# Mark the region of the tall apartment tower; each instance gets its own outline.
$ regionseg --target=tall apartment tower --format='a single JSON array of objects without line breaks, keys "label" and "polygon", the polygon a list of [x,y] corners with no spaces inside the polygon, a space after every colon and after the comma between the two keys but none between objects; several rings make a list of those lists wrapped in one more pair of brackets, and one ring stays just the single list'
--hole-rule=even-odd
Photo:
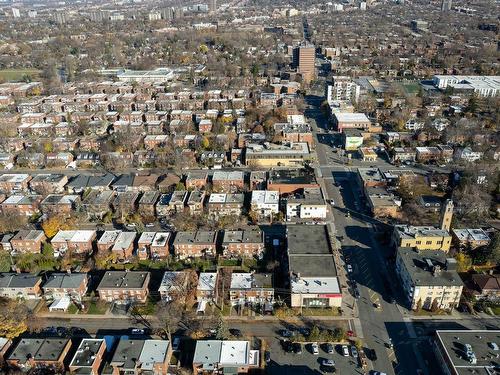
[{"label": "tall apartment tower", "polygon": [[452,7],[452,0],[442,0],[441,9],[442,12],[450,11]]},{"label": "tall apartment tower", "polygon": [[301,74],[303,78],[304,82],[308,83],[314,79],[315,75],[315,46],[311,43],[305,41],[294,48],[293,53],[293,66],[297,69],[297,73]]},{"label": "tall apartment tower", "polygon": [[451,199],[447,199],[444,205],[442,206],[440,216],[440,228],[443,230],[450,232],[454,206],[453,202]]}]

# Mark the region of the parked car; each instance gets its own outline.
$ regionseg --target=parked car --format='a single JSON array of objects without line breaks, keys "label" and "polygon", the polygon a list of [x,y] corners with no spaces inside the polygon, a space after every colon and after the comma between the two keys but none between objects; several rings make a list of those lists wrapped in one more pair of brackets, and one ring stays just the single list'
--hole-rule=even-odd
[{"label": "parked car", "polygon": [[334,367],[335,365],[335,364],[334,360],[330,359],[323,359],[321,363],[323,366],[330,367]]},{"label": "parked car", "polygon": [[347,264],[347,269],[348,273],[352,273],[353,271],[353,269],[351,265],[349,264]]},{"label": "parked car", "polygon": [[294,353],[297,354],[302,354],[302,346],[301,344],[296,342],[292,344],[293,350]]},{"label": "parked car", "polygon": [[358,358],[358,353],[357,349],[353,344],[351,347],[351,353],[353,358]]},{"label": "parked car", "polygon": [[346,357],[350,356],[349,355],[349,350],[347,345],[342,345],[341,350],[342,348],[342,355]]},{"label": "parked car", "polygon": [[271,360],[271,356],[269,351],[265,351],[264,354],[264,358],[266,363],[269,363]]},{"label": "parked car", "polygon": [[229,329],[230,334],[233,336],[237,337],[241,337],[243,336],[241,331],[238,329],[237,329],[231,328],[233,329]]},{"label": "parked car", "polygon": [[292,337],[292,333],[291,331],[286,329],[283,329],[279,331],[279,334],[283,337],[287,338]]},{"label": "parked car", "polygon": [[135,328],[131,329],[131,334],[134,335],[143,335],[145,334],[145,330],[143,329],[142,329]]},{"label": "parked car", "polygon": [[292,343],[290,341],[286,340],[281,340],[281,344],[284,351],[288,353],[289,353],[293,351]]},{"label": "parked car", "polygon": [[172,349],[175,351],[179,350],[180,346],[180,341],[181,343],[180,337],[176,336],[174,336],[172,340]]},{"label": "parked car", "polygon": [[319,346],[317,342],[315,342],[311,344],[311,348],[312,354],[317,355],[319,354]]},{"label": "parked car", "polygon": [[334,352],[334,348],[332,344],[331,343],[327,343],[325,346],[325,351],[329,354],[333,354]]}]

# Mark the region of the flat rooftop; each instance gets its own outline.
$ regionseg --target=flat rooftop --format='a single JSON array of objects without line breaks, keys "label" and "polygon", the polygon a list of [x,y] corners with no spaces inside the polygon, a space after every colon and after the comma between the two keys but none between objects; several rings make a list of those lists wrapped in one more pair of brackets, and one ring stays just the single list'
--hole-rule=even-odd
[{"label": "flat rooftop", "polygon": [[[500,347],[500,330],[436,330],[435,339],[443,349],[449,362],[454,370],[461,375],[469,374],[486,375],[490,375],[499,373],[495,369],[498,365],[499,361],[497,357],[500,353],[498,350],[493,350],[489,344],[494,342]],[[469,344],[477,359],[477,363],[473,365],[467,359],[465,353],[465,344]]]},{"label": "flat rooftop", "polygon": [[59,359],[63,353],[64,350],[70,339],[58,338],[23,338],[7,358],[10,360],[18,360],[22,363],[26,362],[28,358],[32,358],[36,361],[55,361]]},{"label": "flat rooftop", "polygon": [[315,172],[307,169],[302,168],[300,169],[287,169],[273,170],[269,171],[269,184],[297,184],[301,185],[310,184],[317,184],[316,178],[314,173]]},{"label": "flat rooftop", "polygon": [[327,227],[323,225],[287,225],[288,255],[332,255],[332,253],[329,241]]},{"label": "flat rooftop", "polygon": [[261,229],[251,229],[249,230],[225,230],[223,236],[223,243],[227,244],[234,243],[263,243],[263,237]]},{"label": "flat rooftop", "polygon": [[91,367],[95,361],[100,349],[105,343],[104,339],[92,339],[84,338],[81,342],[69,366],[80,367]]},{"label": "flat rooftop", "polygon": [[184,244],[188,243],[199,244],[215,244],[216,232],[214,231],[203,231],[191,232],[181,231],[177,233],[173,244]]},{"label": "flat rooftop", "polygon": [[395,227],[402,239],[408,239],[422,237],[446,237],[450,234],[445,230],[436,227],[428,226],[422,226],[400,225],[396,225]]},{"label": "flat rooftop", "polygon": [[135,271],[106,271],[97,289],[142,289],[143,287],[147,287],[146,280],[149,280],[149,272]]}]

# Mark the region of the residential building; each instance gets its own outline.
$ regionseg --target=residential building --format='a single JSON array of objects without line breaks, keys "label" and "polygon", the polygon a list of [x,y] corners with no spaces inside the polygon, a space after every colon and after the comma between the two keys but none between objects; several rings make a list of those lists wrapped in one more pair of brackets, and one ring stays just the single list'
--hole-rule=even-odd
[{"label": "residential building", "polygon": [[29,181],[31,180],[31,176],[27,174],[4,174],[0,176],[0,192],[7,194],[17,193],[19,192],[28,191],[29,185]]},{"label": "residential building", "polygon": [[69,365],[69,371],[73,374],[80,374],[99,375],[106,351],[106,341],[102,339],[84,338],[80,343]]},{"label": "residential building", "polygon": [[464,229],[453,229],[451,232],[453,241],[457,247],[470,249],[472,250],[482,246],[486,246],[490,243],[490,239],[487,233],[483,229],[479,228],[468,228]]},{"label": "residential building", "polygon": [[41,296],[41,291],[42,278],[39,276],[27,273],[18,273],[2,272],[0,275],[0,296],[3,297],[13,299],[35,299]]},{"label": "residential building", "polygon": [[306,123],[304,118],[303,123],[278,123],[274,124],[275,135],[280,138],[281,143],[292,142],[306,142],[311,150],[314,148],[314,144],[313,140],[312,129],[310,125]]},{"label": "residential building", "polygon": [[112,230],[108,231],[104,231],[103,233],[97,242],[97,249],[101,256],[102,255],[103,255],[110,251],[114,245],[116,241],[116,240],[121,232],[121,230]]},{"label": "residential building", "polygon": [[113,374],[119,375],[132,374],[148,374],[167,375],[172,353],[172,349],[169,340],[139,339],[130,339],[123,336],[119,342],[110,361],[110,365],[113,369]]},{"label": "residential building", "polygon": [[11,215],[32,216],[38,213],[42,197],[41,195],[11,195],[0,204],[0,208],[5,215]]},{"label": "residential building", "polygon": [[41,252],[42,246],[46,239],[45,233],[41,230],[20,230],[15,236],[10,239],[11,250],[15,253],[30,253],[32,254]]},{"label": "residential building", "polygon": [[109,302],[120,302],[125,303],[136,302],[145,303],[149,294],[148,288],[150,280],[150,272],[134,271],[106,271],[97,288],[100,299]]},{"label": "residential building", "polygon": [[262,311],[272,311],[272,306],[274,303],[274,292],[272,274],[244,273],[238,273],[234,272],[231,276],[230,295],[230,301],[232,306],[239,306],[243,307],[249,305],[253,306],[258,305]]},{"label": "residential building", "polygon": [[158,290],[160,294],[162,301],[166,301],[169,302],[174,300],[183,302],[186,298],[189,275],[188,271],[166,271],[164,274]]},{"label": "residential building", "polygon": [[415,248],[419,250],[440,250],[445,252],[449,251],[452,239],[449,233],[445,230],[430,226],[421,226],[399,225],[395,225],[392,238],[393,244],[397,247],[404,247]]},{"label": "residential building", "polygon": [[235,192],[243,190],[244,186],[244,171],[215,171],[212,178],[212,182],[213,190],[219,192]]},{"label": "residential building", "polygon": [[111,185],[115,178],[114,175],[107,173],[109,174],[95,175],[85,175],[81,174],[75,177],[67,183],[66,188],[70,193],[81,193],[89,188],[93,190],[97,190],[101,191],[106,190],[110,190]]},{"label": "residential building", "polygon": [[327,93],[326,97],[329,104],[335,101],[350,101],[355,104],[359,99],[361,91],[361,87],[357,83],[353,81],[351,77],[343,76],[333,76],[332,78],[333,82],[327,86]]},{"label": "residential building", "polygon": [[38,174],[29,181],[29,185],[31,190],[38,193],[43,195],[50,194],[63,193],[65,189],[65,186],[68,182],[68,178],[66,175],[58,174]]},{"label": "residential building", "polygon": [[93,242],[96,238],[96,231],[92,230],[60,230],[51,240],[52,246],[55,252],[64,253],[67,251],[70,251],[74,254],[91,254],[93,250]]},{"label": "residential building", "polygon": [[303,41],[297,46],[293,50],[293,66],[297,69],[297,73],[301,74],[302,78],[305,83],[309,83],[314,79],[316,74],[315,65],[315,46],[307,41]]},{"label": "residential building", "polygon": [[73,300],[81,301],[87,291],[88,285],[88,275],[85,273],[68,273],[53,273],[49,275],[43,285],[43,290],[45,298],[58,299],[68,297]]},{"label": "residential building", "polygon": [[473,289],[471,290],[467,290],[467,293],[472,296],[475,300],[480,301],[490,301],[496,303],[500,301],[500,274],[473,274],[471,278],[472,279]]},{"label": "residential building", "polygon": [[41,201],[40,205],[42,213],[47,214],[65,215],[67,216],[77,209],[81,202],[80,196],[78,195],[49,194],[45,199]]},{"label": "residential building", "polygon": [[156,213],[155,207],[160,197],[160,193],[157,191],[149,191],[143,193],[142,197],[140,198],[138,206],[138,210],[142,215],[151,217],[155,217]]},{"label": "residential building", "polygon": [[203,213],[203,210],[205,198],[205,191],[204,191],[195,190],[190,192],[189,197],[187,201],[187,204],[188,210],[191,215],[198,215]]},{"label": "residential building", "polygon": [[199,231],[193,232],[179,231],[176,235],[173,243],[175,254],[178,258],[200,257],[207,256],[212,257],[216,255],[216,231]]},{"label": "residential building", "polygon": [[260,229],[247,229],[245,230],[225,230],[223,234],[222,244],[223,254],[224,257],[248,257],[255,256],[262,259],[265,250],[263,234]]},{"label": "residential building", "polygon": [[253,190],[251,197],[251,210],[261,218],[271,218],[279,212],[279,194],[277,191],[259,190]]},{"label": "residential building", "polygon": [[111,211],[111,203],[114,198],[114,192],[109,190],[100,191],[98,190],[93,190],[85,197],[82,203],[82,210],[87,213],[88,218],[95,218],[102,219],[107,213]]},{"label": "residential building", "polygon": [[471,373],[482,374],[495,374],[497,371],[497,362],[491,357],[496,358],[500,336],[500,330],[437,330],[435,333],[432,348],[437,361],[436,371],[444,375],[459,375]]},{"label": "residential building", "polygon": [[383,187],[365,187],[365,194],[371,213],[374,217],[398,217],[398,215],[402,205],[402,201],[401,198],[397,197]]},{"label": "residential building", "polygon": [[359,151],[361,158],[362,161],[368,161],[372,162],[377,160],[378,156],[376,152],[373,148],[369,147],[363,147],[359,148]]},{"label": "residential building", "polygon": [[478,151],[474,151],[469,147],[463,147],[465,148],[460,148],[456,150],[455,154],[455,158],[457,159],[461,159],[471,163],[480,160],[483,156],[483,152]]},{"label": "residential building", "polygon": [[332,252],[329,240],[328,230],[326,226],[289,225],[287,228],[287,249],[290,283],[291,303],[291,307],[340,307],[342,302],[342,293]]},{"label": "residential building", "polygon": [[326,219],[327,207],[320,188],[305,188],[302,194],[298,193],[291,195],[286,198],[286,220],[289,221],[296,219]]},{"label": "residential building", "polygon": [[219,374],[232,372],[240,374],[244,373],[248,373],[250,369],[259,367],[259,350],[251,350],[250,342],[246,341],[231,341],[209,340],[197,340],[193,361],[193,371],[194,375],[200,375]]},{"label": "residential building", "polygon": [[371,126],[371,122],[368,118],[364,113],[337,112],[333,114],[333,123],[335,128],[338,132],[342,133],[344,129],[348,129],[369,130]]},{"label": "residential building", "polygon": [[171,232],[143,232],[140,237],[138,243],[138,255],[140,259],[154,259],[167,258],[170,254],[170,246]]},{"label": "residential building", "polygon": [[71,339],[59,338],[22,338],[14,347],[11,353],[6,357],[6,361],[9,366],[26,371],[32,368],[37,368],[39,369],[49,367],[55,368],[57,372],[64,372],[65,368],[64,362],[71,347]]},{"label": "residential building", "polygon": [[198,282],[196,291],[196,295],[198,303],[200,306],[203,303],[205,304],[208,302],[214,301],[217,297],[217,287],[216,289],[217,284],[218,276],[217,272],[201,272],[198,278]]},{"label": "residential building", "polygon": [[220,218],[224,216],[241,216],[244,209],[244,193],[227,193],[211,193],[207,205],[208,211],[210,216],[214,218]]},{"label": "residential building", "polygon": [[463,284],[457,272],[457,261],[453,258],[447,258],[446,253],[440,250],[432,250],[420,251],[417,249],[405,247],[401,247],[397,249],[396,262],[396,271],[400,279],[402,288],[405,294],[408,305],[411,309],[416,309],[420,307],[430,310],[434,308],[449,310],[458,306],[462,292]]},{"label": "residential building", "polygon": [[[312,170],[304,168],[297,169],[273,169],[269,171],[269,177],[267,181],[267,186],[266,190],[274,191],[278,191],[280,195],[298,193],[307,188],[319,188],[320,186],[317,181],[314,173]],[[251,189],[255,191],[259,189]]]},{"label": "residential building", "polygon": [[128,259],[132,257],[134,252],[134,243],[137,233],[134,231],[129,232],[121,231],[116,238],[116,239],[111,250],[114,255],[117,256],[117,259],[122,261]]},{"label": "residential building", "polygon": [[190,189],[204,190],[207,184],[208,180],[208,173],[205,171],[190,171],[186,177],[186,188],[192,190]]}]

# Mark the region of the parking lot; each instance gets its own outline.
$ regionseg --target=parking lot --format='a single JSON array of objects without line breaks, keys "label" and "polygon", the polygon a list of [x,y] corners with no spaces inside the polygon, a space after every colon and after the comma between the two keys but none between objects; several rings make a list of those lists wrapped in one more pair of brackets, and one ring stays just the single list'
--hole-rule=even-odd
[{"label": "parking lot", "polygon": [[[358,365],[358,361],[350,355],[346,357],[342,355],[341,345],[334,345],[334,354],[327,354],[325,345],[320,345],[319,354],[317,355],[312,354],[311,345],[306,345],[302,344],[302,353],[298,354],[291,352],[285,352],[280,342],[280,338],[276,337],[269,341],[269,350],[271,354],[271,361],[266,365],[267,374],[274,375],[284,375],[293,374],[302,375],[325,374],[333,373],[338,374],[364,374],[365,372]],[[323,360],[330,359],[335,362],[335,368],[329,368],[322,365]]]}]

